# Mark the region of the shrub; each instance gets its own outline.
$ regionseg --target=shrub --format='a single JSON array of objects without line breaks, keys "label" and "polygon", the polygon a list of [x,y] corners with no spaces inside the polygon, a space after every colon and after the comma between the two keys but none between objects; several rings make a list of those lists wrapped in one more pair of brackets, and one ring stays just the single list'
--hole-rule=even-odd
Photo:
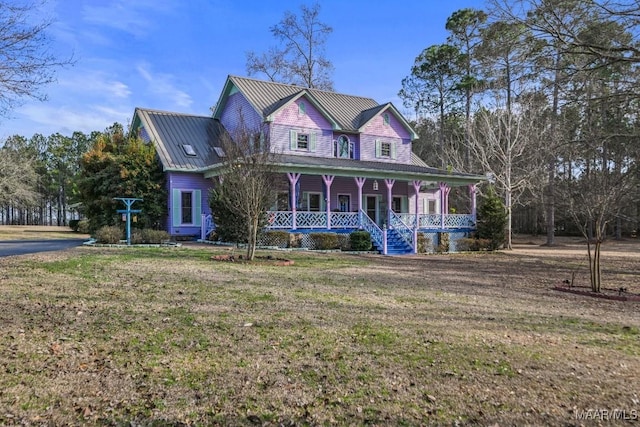
[{"label": "shrub", "polygon": [[342,233],[338,233],[337,235],[338,241],[338,247],[343,251],[349,251],[351,247],[350,240],[350,236],[347,234]]},{"label": "shrub", "polygon": [[281,230],[269,230],[261,233],[260,242],[266,246],[274,246],[282,248],[286,248],[289,244],[289,238],[290,240],[289,232]]},{"label": "shrub", "polygon": [[131,244],[161,244],[166,241],[170,239],[169,235],[166,231],[162,230],[146,229],[140,230],[132,230],[131,235]]},{"label": "shrub", "polygon": [[312,243],[312,249],[325,250],[335,249],[339,248],[339,242],[337,233],[324,232],[322,233],[310,233],[309,236]]},{"label": "shrub", "polygon": [[78,224],[78,229],[76,230],[80,233],[87,234],[90,232],[89,224],[89,221],[87,220],[80,220]]},{"label": "shrub", "polygon": [[78,232],[78,228],[80,220],[78,219],[71,219],[73,220],[69,220],[69,226],[74,232]]},{"label": "shrub", "polygon": [[426,234],[422,232],[418,232],[417,239],[417,249],[418,253],[426,253],[430,251],[431,244],[431,240]]},{"label": "shrub", "polygon": [[437,251],[440,253],[444,253],[449,252],[450,248],[450,236],[448,232],[442,232],[438,233],[438,239],[439,239]]},{"label": "shrub", "polygon": [[369,251],[372,245],[371,240],[370,233],[366,231],[355,231],[350,234],[350,246],[351,250],[356,251]]},{"label": "shrub", "polygon": [[120,242],[124,235],[123,230],[118,226],[103,226],[96,231],[95,236],[97,242],[105,244],[116,244]]},{"label": "shrub", "polygon": [[491,240],[487,239],[473,238],[461,238],[456,241],[456,249],[459,251],[480,251],[487,250],[491,244]]}]

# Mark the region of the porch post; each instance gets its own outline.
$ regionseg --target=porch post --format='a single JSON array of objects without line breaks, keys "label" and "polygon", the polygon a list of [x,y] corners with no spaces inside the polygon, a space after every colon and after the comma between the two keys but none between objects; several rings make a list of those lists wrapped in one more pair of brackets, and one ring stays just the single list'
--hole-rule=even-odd
[{"label": "porch post", "polygon": [[474,184],[469,184],[468,189],[469,187],[469,191],[471,198],[471,213],[473,220],[474,224],[476,222],[477,206],[477,186]]},{"label": "porch post", "polygon": [[419,220],[419,216],[420,212],[419,207],[419,191],[423,181],[415,180],[412,183],[414,188],[415,194],[415,217],[414,226],[415,228],[419,228],[420,221]]},{"label": "porch post", "polygon": [[450,191],[450,187],[444,182],[440,182],[439,184],[441,203],[441,229],[445,229],[445,215],[448,214],[448,196]]},{"label": "porch post", "polygon": [[286,173],[290,183],[291,198],[292,222],[292,229],[294,230],[297,228],[296,219],[297,202],[296,191],[296,186],[300,177],[301,173]]},{"label": "porch post", "polygon": [[331,229],[331,217],[330,219],[331,211],[331,204],[330,199],[331,201],[330,191],[331,185],[335,177],[336,176],[330,175],[322,175],[323,181],[326,187],[326,199],[325,203],[326,205],[327,225],[327,229]]},{"label": "porch post", "polygon": [[418,254],[418,231],[420,223],[419,220],[420,209],[419,208],[419,191],[423,181],[415,180],[412,183],[414,188],[415,194],[415,214],[413,242],[414,243],[413,252]]},{"label": "porch post", "polygon": [[390,227],[391,218],[392,196],[392,189],[395,182],[395,179],[385,179],[385,183],[387,188],[387,201],[388,199],[387,206],[387,227],[391,228]]},{"label": "porch post", "polygon": [[358,211],[359,225],[362,226],[362,220],[361,216],[362,208],[362,189],[364,184],[366,180],[366,178],[360,177],[355,177],[354,179],[356,184],[358,188]]}]

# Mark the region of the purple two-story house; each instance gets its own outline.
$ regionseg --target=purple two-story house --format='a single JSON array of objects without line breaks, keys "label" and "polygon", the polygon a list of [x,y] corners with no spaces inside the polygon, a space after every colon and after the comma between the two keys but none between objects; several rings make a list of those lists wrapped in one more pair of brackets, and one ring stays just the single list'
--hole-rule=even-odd
[{"label": "purple two-story house", "polygon": [[[200,236],[204,240],[214,227],[208,201],[208,192],[221,170],[220,166],[225,160],[220,140],[223,134],[232,135],[239,126],[263,129],[269,149],[277,154],[274,168],[286,178],[268,214],[268,228],[300,233],[315,231],[349,232],[358,229],[370,231],[375,246],[384,254],[414,252],[417,247],[417,232],[424,232],[435,236],[443,232],[463,235],[475,229],[476,184],[483,180],[482,176],[456,173],[429,167],[412,152],[412,141],[418,137],[407,121],[391,103],[379,104],[373,99],[229,75],[212,116],[198,116],[136,108],[132,124],[133,131],[154,144],[166,173],[169,197],[167,231],[173,236]],[[469,200],[467,214],[451,213],[448,207],[448,196],[451,187],[464,187]]]}]

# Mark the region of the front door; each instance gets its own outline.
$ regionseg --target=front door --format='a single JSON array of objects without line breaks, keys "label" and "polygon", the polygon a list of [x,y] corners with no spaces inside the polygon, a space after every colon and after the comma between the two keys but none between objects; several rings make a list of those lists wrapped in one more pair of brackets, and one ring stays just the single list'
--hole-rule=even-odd
[{"label": "front door", "polygon": [[377,197],[375,196],[366,196],[366,212],[370,219],[373,221],[377,224],[378,220],[377,201]]}]

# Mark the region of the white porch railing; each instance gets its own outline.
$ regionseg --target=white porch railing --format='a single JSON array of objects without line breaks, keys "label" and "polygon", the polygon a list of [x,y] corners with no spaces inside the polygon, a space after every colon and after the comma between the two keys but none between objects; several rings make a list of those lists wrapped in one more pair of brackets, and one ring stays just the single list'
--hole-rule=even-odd
[{"label": "white porch railing", "polygon": [[390,221],[390,225],[395,231],[401,237],[404,242],[412,248],[414,247],[413,238],[414,238],[413,227],[408,226],[404,221],[402,221],[401,217],[393,211],[389,210],[390,215],[389,216]]},{"label": "white porch railing", "polygon": [[[296,211],[296,228],[327,228],[327,212]],[[330,212],[331,228],[360,228],[359,217],[357,212]],[[293,211],[268,211],[267,214],[268,223],[267,227],[271,229],[289,229],[293,228]]]},{"label": "white porch railing", "polygon": [[[444,229],[475,228],[476,225],[474,216],[469,214],[450,214],[444,215],[444,224],[442,224],[443,215],[438,214],[421,214],[419,217],[418,227],[430,229]],[[296,211],[296,228],[304,229],[315,228],[323,229],[327,227],[327,212]],[[358,212],[330,212],[331,223],[331,228],[361,228]],[[293,229],[293,211],[268,211],[267,214],[268,223],[267,228],[272,229]],[[415,214],[403,213],[394,213],[396,220],[404,224],[406,228],[412,229],[415,224]],[[392,222],[391,226],[395,226]]]},{"label": "white porch railing", "polygon": [[384,248],[382,252],[386,254],[386,249],[384,243],[385,239],[383,231],[377,225],[364,211],[360,211],[359,216],[362,221],[362,228],[369,233],[372,240],[379,248]]},{"label": "white porch railing", "polygon": [[[450,214],[444,215],[444,224],[442,224],[442,214],[421,214],[419,217],[418,227],[421,228],[437,229],[460,228],[475,228],[476,225],[474,216],[470,214]],[[415,214],[403,213],[397,215],[403,223],[410,227],[413,227],[415,223]]]}]

